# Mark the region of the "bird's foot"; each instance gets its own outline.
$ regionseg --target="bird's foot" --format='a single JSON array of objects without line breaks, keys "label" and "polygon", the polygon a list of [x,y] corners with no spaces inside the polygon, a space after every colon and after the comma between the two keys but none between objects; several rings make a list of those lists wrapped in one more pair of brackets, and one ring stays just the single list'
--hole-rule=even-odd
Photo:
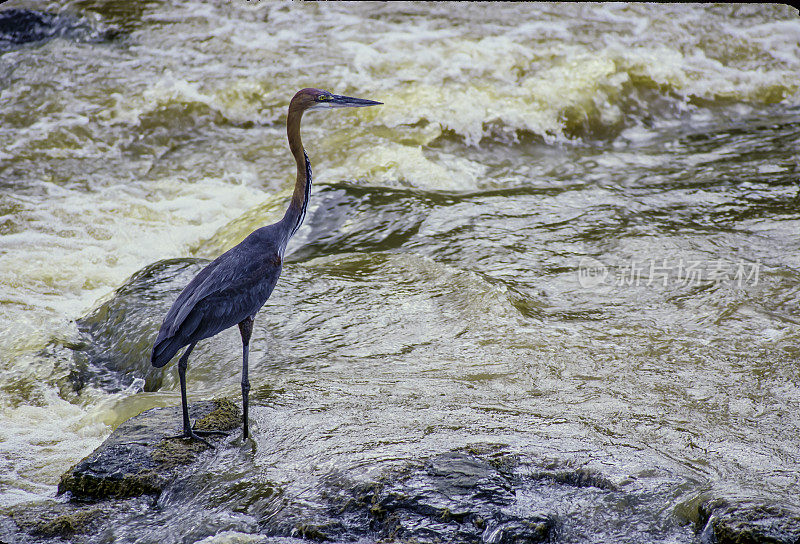
[{"label": "bird's foot", "polygon": [[200,434],[206,433],[206,431],[196,431],[189,429],[178,435],[170,436],[164,438],[168,440],[175,439],[185,439],[196,440],[203,443],[210,448],[215,448],[215,446],[208,441],[201,437]]},{"label": "bird's foot", "polygon": [[227,432],[216,430],[198,430],[196,427],[196,421],[190,431],[199,436],[228,436]]},{"label": "bird's foot", "polygon": [[193,427],[192,432],[195,434],[201,436],[228,436],[228,433],[226,432],[214,430],[198,430]]},{"label": "bird's foot", "polygon": [[199,430],[194,427],[186,429],[182,434],[168,437],[166,439],[190,439],[200,441],[209,447],[214,448],[215,446],[203,438],[205,436],[228,436],[228,433],[216,430]]}]

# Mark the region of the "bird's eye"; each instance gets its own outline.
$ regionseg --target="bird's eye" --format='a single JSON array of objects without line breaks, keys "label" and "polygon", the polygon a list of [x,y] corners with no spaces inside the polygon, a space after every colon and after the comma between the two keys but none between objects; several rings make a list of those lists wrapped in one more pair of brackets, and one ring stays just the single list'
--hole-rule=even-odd
[{"label": "bird's eye", "polygon": [[320,95],[317,100],[320,101],[327,101],[331,100],[332,97],[329,95]]}]

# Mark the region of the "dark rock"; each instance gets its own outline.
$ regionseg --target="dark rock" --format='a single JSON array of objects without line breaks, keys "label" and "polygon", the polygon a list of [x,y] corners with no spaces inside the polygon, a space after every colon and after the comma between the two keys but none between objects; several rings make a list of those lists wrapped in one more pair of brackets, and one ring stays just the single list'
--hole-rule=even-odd
[{"label": "dark rock", "polygon": [[10,515],[20,529],[37,536],[51,537],[58,536],[68,537],[78,533],[90,532],[93,526],[103,515],[103,510],[98,507],[90,506],[79,508],[72,508],[65,504],[53,503],[48,503],[35,509],[16,510]]},{"label": "dark rock", "polygon": [[800,544],[800,511],[776,504],[755,503],[750,501],[730,502],[723,499],[712,499],[701,504],[699,510],[700,521],[704,527],[702,533],[703,541],[719,544]]},{"label": "dark rock", "polygon": [[9,9],[0,12],[0,52],[28,43],[37,42],[56,37],[65,37],[85,41],[99,41],[111,37],[111,32],[96,29],[80,18],[63,14],[56,14],[25,9]]},{"label": "dark rock", "polygon": [[544,472],[534,475],[535,478],[550,480],[556,483],[580,488],[587,487],[592,487],[603,490],[616,491],[617,489],[615,485],[607,479],[602,476],[590,471],[582,469],[572,471]]},{"label": "dark rock", "polygon": [[[208,447],[197,441],[165,438],[181,433],[181,407],[153,408],[130,419],[118,427],[104,443],[63,475],[58,487],[58,494],[71,492],[72,498],[83,501],[95,501],[104,499],[134,497],[147,494],[157,495]],[[203,401],[190,406],[190,417],[197,418],[196,428],[203,430],[231,430],[241,425],[241,416],[238,407],[228,399],[218,399],[211,401]]]},{"label": "dark rock", "polygon": [[527,520],[523,520],[518,519],[499,519],[493,524],[489,524],[483,532],[481,542],[485,544],[510,544],[544,542],[550,539],[553,525],[552,521],[548,518]]},{"label": "dark rock", "polygon": [[73,539],[76,535],[89,535],[96,532],[111,516],[118,516],[123,512],[129,513],[139,509],[143,506],[138,498],[120,501],[110,501],[94,504],[79,504],[48,501],[42,503],[17,506],[9,509],[8,518],[13,522],[15,533],[27,533],[33,537]]},{"label": "dark rock", "polygon": [[353,487],[348,485],[346,479],[329,483],[330,487],[324,495],[330,506],[326,514],[310,519],[307,512],[296,517],[284,510],[283,516],[268,528],[268,533],[276,536],[288,534],[316,540],[350,541],[359,539],[412,542],[508,543],[548,541],[555,523],[552,517],[536,512],[516,513],[513,508],[517,486],[512,472],[498,468],[498,464],[464,452],[448,452],[408,469],[385,476],[381,482]]},{"label": "dark rock", "polygon": [[[76,542],[113,541],[119,526],[136,527],[139,519],[155,520],[151,541],[172,538],[170,523],[192,528],[191,542],[228,529],[274,537],[322,542],[391,541],[426,543],[445,542],[499,544],[592,540],[619,541],[619,526],[632,523],[640,526],[626,534],[632,542],[698,540],[704,544],[800,543],[800,514],[786,507],[745,502],[706,501],[695,506],[698,536],[679,518],[663,526],[663,518],[647,518],[645,513],[663,508],[665,498],[633,479],[617,484],[595,471],[551,463],[544,467],[522,456],[509,454],[503,449],[450,451],[388,472],[376,481],[355,484],[346,473],[331,473],[301,497],[285,495],[280,485],[253,473],[249,448],[223,448],[212,457],[204,455],[205,444],[164,438],[180,431],[179,407],[151,409],[121,425],[102,446],[64,475],[58,491],[73,500],[15,507],[0,515],[0,541],[17,531],[29,535],[19,543],[52,538]],[[198,428],[233,429],[240,425],[239,405],[225,399],[198,403],[190,408]]]},{"label": "dark rock", "polygon": [[7,44],[21,44],[45,39],[59,33],[59,27],[56,23],[58,19],[56,15],[48,13],[22,9],[11,9],[0,12],[0,46]]},{"label": "dark rock", "polygon": [[150,362],[150,355],[156,334],[167,311],[180,292],[208,261],[201,259],[182,258],[159,261],[144,268],[136,273],[117,289],[112,297],[88,314],[76,321],[82,339],[69,346],[73,353],[74,367],[71,377],[75,389],[80,390],[87,382],[111,392],[116,392],[130,385],[135,378],[144,378],[144,391],[154,391],[161,387],[163,369],[155,369]]},{"label": "dark rock", "polygon": [[524,516],[507,513],[506,508],[515,502],[515,484],[513,475],[494,464],[468,453],[451,452],[430,459],[423,467],[382,490],[371,509],[381,536],[424,541],[494,542],[498,543],[517,542],[541,542],[548,539],[555,522],[546,514],[530,513]]}]

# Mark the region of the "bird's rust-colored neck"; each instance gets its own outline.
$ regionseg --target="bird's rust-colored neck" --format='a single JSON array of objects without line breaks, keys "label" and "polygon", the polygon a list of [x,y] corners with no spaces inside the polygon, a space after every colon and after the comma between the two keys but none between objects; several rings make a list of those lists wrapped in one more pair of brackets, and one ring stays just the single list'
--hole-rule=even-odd
[{"label": "bird's rust-colored neck", "polygon": [[309,162],[301,141],[300,128],[302,116],[305,108],[298,106],[293,99],[290,105],[287,120],[287,135],[290,149],[295,159],[297,167],[296,183],[290,204],[285,217],[289,224],[290,236],[296,232],[304,218],[311,186],[311,171]]},{"label": "bird's rust-colored neck", "polygon": [[306,178],[306,170],[307,164],[304,150],[301,139],[300,128],[303,111],[290,109],[287,118],[287,134],[290,150],[295,159],[297,166],[297,174],[295,188],[292,200],[293,204],[295,203],[300,204],[305,194],[305,186],[308,180]]}]

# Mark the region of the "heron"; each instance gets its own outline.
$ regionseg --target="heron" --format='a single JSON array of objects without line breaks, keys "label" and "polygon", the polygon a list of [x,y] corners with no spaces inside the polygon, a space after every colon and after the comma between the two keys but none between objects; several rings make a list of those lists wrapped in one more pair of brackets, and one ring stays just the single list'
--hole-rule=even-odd
[{"label": "heron", "polygon": [[255,230],[240,243],[215,259],[197,274],[182,291],[167,313],[155,340],[151,358],[152,365],[157,368],[164,367],[182,348],[186,347],[178,362],[182,407],[183,433],[169,438],[184,438],[197,440],[211,446],[202,436],[225,433],[218,431],[203,431],[192,428],[189,419],[186,386],[186,373],[189,356],[197,343],[237,324],[242,342],[242,358],[243,362],[241,383],[243,428],[243,439],[250,436],[248,415],[250,384],[248,374],[249,345],[255,316],[271,295],[281,273],[287,243],[300,227],[305,217],[312,183],[312,173],[310,163],[301,141],[300,128],[302,116],[307,111],[337,108],[365,107],[383,104],[375,101],[338,95],[320,89],[308,88],[298,91],[290,101],[286,123],[289,148],[296,162],[297,171],[294,189],[289,205],[282,219],[275,223]]}]

